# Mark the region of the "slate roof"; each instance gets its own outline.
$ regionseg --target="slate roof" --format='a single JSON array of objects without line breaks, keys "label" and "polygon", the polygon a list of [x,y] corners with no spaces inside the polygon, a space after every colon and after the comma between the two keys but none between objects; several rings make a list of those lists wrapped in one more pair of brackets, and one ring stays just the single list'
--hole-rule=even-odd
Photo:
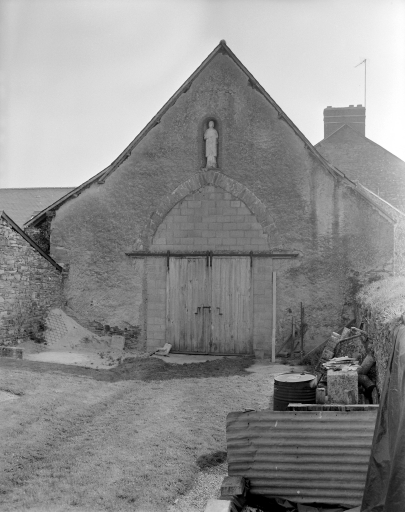
[{"label": "slate roof", "polygon": [[[137,145],[156,125],[160,123],[162,116],[175,104],[179,97],[191,87],[194,80],[218,54],[224,54],[230,57],[234,62],[243,72],[247,76],[249,85],[263,95],[263,96],[275,109],[278,113],[278,117],[290,126],[290,127],[303,142],[306,148],[334,178],[343,180],[345,184],[356,190],[356,185],[341,170],[330,163],[310,142],[282,110],[230,49],[224,40],[221,40],[219,44],[208,56],[196,70],[184,83],[121,154],[106,168],[78,187],[68,193],[45,210],[41,212],[31,219],[26,225],[29,226],[35,226],[41,224],[46,217],[46,212],[50,210],[55,210],[60,206],[71,198],[77,197],[84,190],[96,182],[103,184],[110,174],[114,172],[131,154],[132,151]],[[371,201],[374,206],[380,207]]]},{"label": "slate roof", "polygon": [[344,125],[314,146],[329,162],[341,170],[353,181],[358,180],[366,187],[401,211],[405,213],[405,162],[349,126]]},{"label": "slate roof", "polygon": [[10,217],[21,227],[34,216],[52,204],[72,190],[74,188],[56,187],[54,188],[12,188],[0,189],[0,210],[4,211]]}]

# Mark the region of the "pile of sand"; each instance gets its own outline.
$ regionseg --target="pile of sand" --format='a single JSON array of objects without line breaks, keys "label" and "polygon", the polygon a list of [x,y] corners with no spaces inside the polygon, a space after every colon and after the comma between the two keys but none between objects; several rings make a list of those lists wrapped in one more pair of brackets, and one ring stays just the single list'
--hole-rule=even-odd
[{"label": "pile of sand", "polygon": [[65,312],[58,308],[53,308],[48,314],[46,321],[46,328],[44,336],[46,341],[46,346],[40,351],[36,351],[32,349],[31,344],[25,342],[24,358],[29,360],[73,365],[86,366],[93,368],[110,368],[116,366],[124,356],[123,352],[125,340],[123,336],[105,336],[101,337],[96,335],[76,322],[73,318],[69,317]]}]

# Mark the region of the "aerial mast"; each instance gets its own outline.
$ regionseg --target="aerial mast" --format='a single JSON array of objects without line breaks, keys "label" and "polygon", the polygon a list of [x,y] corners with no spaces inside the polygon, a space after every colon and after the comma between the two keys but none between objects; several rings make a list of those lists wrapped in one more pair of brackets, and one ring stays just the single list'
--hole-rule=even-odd
[{"label": "aerial mast", "polygon": [[364,63],[365,76],[364,81],[364,107],[366,107],[366,60],[368,59],[364,59],[364,60],[354,67],[357,67]]}]

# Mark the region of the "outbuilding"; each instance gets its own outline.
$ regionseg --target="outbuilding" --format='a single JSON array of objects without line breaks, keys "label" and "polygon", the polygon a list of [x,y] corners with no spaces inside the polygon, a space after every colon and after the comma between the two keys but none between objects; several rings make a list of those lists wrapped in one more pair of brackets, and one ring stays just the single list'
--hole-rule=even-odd
[{"label": "outbuilding", "polygon": [[27,225],[32,227],[51,222],[51,256],[65,269],[64,294],[67,309],[88,328],[99,324],[141,330],[140,344],[149,351],[170,342],[176,352],[224,354],[270,354],[272,339],[279,345],[288,337],[294,316],[298,331],[301,302],[305,308],[306,348],[312,347],[354,317],[354,296],[360,285],[393,273],[395,261],[395,220],[318,152],[232,52],[223,40],[134,140],[111,165],[34,217]]}]

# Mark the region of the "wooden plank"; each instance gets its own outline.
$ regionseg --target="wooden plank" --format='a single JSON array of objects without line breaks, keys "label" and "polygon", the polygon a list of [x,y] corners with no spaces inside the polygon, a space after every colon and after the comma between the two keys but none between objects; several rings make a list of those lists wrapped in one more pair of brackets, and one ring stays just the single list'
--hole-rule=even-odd
[{"label": "wooden plank", "polygon": [[223,258],[213,258],[212,276],[213,290],[212,300],[213,312],[213,334],[212,353],[225,353],[246,354],[252,352],[252,316],[251,271],[250,258]]},{"label": "wooden plank", "polygon": [[244,353],[253,353],[253,338],[252,317],[251,313],[253,300],[252,293],[252,271],[250,259],[247,259],[240,261],[244,278],[243,281],[243,286],[238,295],[243,304],[242,309],[243,312],[242,319],[239,324],[242,329],[239,340],[244,344],[241,347]]},{"label": "wooden plank", "polygon": [[[181,260],[178,260],[170,266],[167,276],[167,288],[166,292],[167,302],[166,310],[167,314],[166,321],[166,342],[172,344],[173,350],[181,350],[180,337],[180,318],[179,314],[181,310],[181,301],[179,273]],[[177,301],[173,300],[177,295]]]},{"label": "wooden plank", "polygon": [[275,363],[275,357],[276,335],[276,271],[273,271],[272,274],[272,328],[272,332],[271,355],[271,361]]},{"label": "wooden plank", "polygon": [[208,273],[208,269],[205,258],[187,258],[188,272],[188,302],[187,321],[189,328],[189,342],[186,349],[204,353],[207,350],[205,333],[206,329],[205,323],[206,321],[206,310],[202,307],[209,305],[209,297],[207,297],[207,283],[209,279]]},{"label": "wooden plank", "polygon": [[205,258],[171,258],[169,267],[167,283],[167,342],[172,344],[172,350],[179,352],[207,352],[204,326],[204,314],[202,309],[196,314],[197,308],[207,304],[207,292],[210,296],[210,289],[208,284],[209,278]]}]

